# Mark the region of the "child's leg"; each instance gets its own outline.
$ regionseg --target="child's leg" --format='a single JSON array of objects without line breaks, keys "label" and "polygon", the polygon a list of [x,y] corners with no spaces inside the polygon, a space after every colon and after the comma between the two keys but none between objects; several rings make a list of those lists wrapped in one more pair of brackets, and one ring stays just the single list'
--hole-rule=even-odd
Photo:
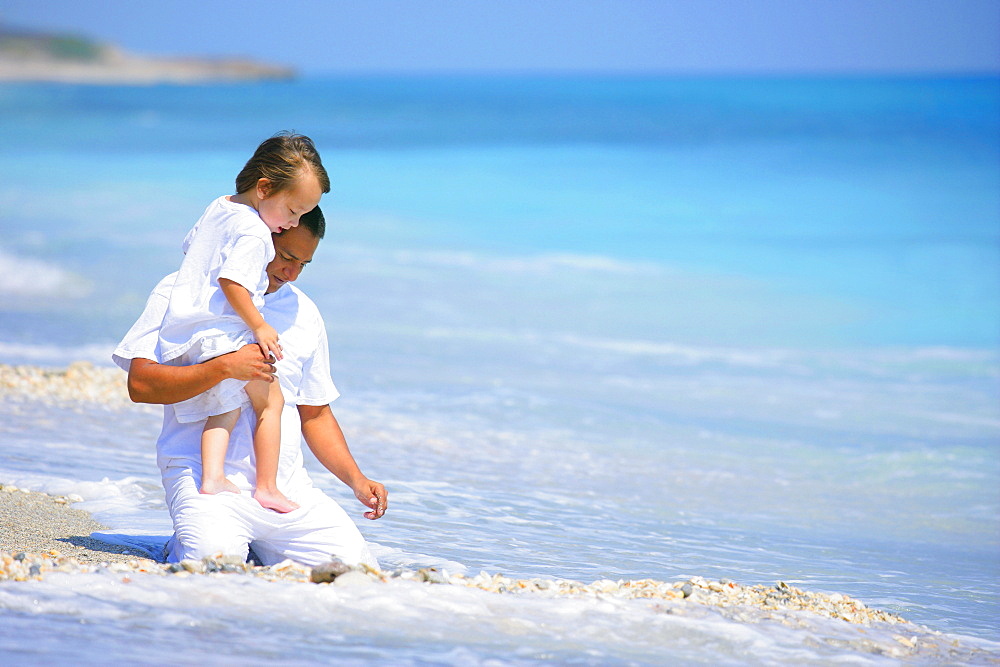
[{"label": "child's leg", "polygon": [[268,383],[260,380],[247,382],[246,391],[253,405],[257,418],[256,428],[254,436],[254,449],[256,460],[256,487],[253,496],[262,506],[283,513],[297,509],[298,505],[287,498],[278,490],[276,482],[280,450],[280,420],[284,405],[278,382]]},{"label": "child's leg", "polygon": [[209,417],[203,430],[201,444],[202,466],[202,479],[200,492],[204,494],[213,494],[224,492],[240,493],[240,489],[226,478],[224,472],[224,463],[230,437],[241,410],[237,409],[221,415]]}]

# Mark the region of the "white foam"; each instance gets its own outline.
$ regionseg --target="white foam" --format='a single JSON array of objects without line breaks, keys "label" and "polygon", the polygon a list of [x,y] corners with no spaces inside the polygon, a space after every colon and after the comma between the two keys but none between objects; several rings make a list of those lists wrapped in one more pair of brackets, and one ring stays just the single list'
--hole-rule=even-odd
[{"label": "white foam", "polygon": [[565,344],[637,356],[651,356],[669,360],[682,365],[695,365],[710,362],[721,362],[735,366],[756,367],[774,367],[790,361],[792,357],[790,353],[779,349],[763,349],[759,350],[727,348],[700,347],[660,341],[595,338],[566,334],[557,337],[557,341]]},{"label": "white foam", "polygon": [[[100,645],[104,661],[200,662],[218,654],[220,632],[227,638],[228,661],[256,663],[273,660],[277,654],[288,663],[370,662],[490,664],[494,661],[618,663],[758,662],[771,663],[875,663],[871,654],[901,658],[909,656],[896,637],[898,626],[857,626],[837,620],[799,616],[789,625],[748,609],[735,616],[701,605],[596,597],[570,598],[541,595],[497,594],[459,586],[424,584],[398,579],[386,583],[351,587],[297,583],[280,584],[236,575],[205,577],[160,576],[133,572],[126,576],[104,573],[69,575],[51,574],[43,581],[0,588],[0,609],[19,646],[37,646],[36,656],[47,662],[62,662],[60,651],[86,655]],[[983,649],[987,661],[995,656],[996,644],[954,637],[920,634],[924,648],[917,657],[932,659],[950,654],[962,663]]]},{"label": "white foam", "polygon": [[383,545],[373,542],[369,542],[370,549],[384,570],[391,570],[395,568],[411,569],[428,568],[435,568],[449,575],[456,574],[466,574],[468,568],[464,564],[445,558],[404,550]]},{"label": "white foam", "polygon": [[60,477],[9,471],[0,468],[0,480],[7,486],[53,495],[78,497],[74,507],[88,512],[98,521],[112,528],[125,528],[138,535],[170,533],[170,521],[165,508],[162,491],[155,478],[126,477],[119,479],[104,478],[99,481],[74,480]]},{"label": "white foam", "polygon": [[422,331],[423,336],[433,339],[448,339],[495,343],[513,343],[518,345],[571,346],[621,355],[625,357],[651,357],[660,362],[680,366],[698,366],[713,364],[745,369],[770,370],[796,375],[811,376],[832,371],[863,377],[867,376],[882,377],[899,376],[901,372],[930,377],[940,373],[971,373],[984,377],[997,377],[1000,373],[1000,354],[994,350],[975,348],[921,347],[854,350],[816,350],[775,347],[735,347],[686,344],[674,341],[633,338],[614,338],[567,333],[488,328],[430,326]]}]

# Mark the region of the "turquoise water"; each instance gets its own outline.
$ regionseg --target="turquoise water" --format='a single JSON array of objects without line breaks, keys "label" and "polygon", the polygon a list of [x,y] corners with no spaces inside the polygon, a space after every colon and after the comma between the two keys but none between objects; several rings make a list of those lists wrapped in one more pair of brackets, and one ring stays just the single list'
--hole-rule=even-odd
[{"label": "turquoise water", "polygon": [[[357,79],[237,86],[155,87],[0,86],[0,273],[10,282],[0,301],[0,362],[59,366],[79,358],[107,364],[111,348],[140,311],[151,286],[179,263],[181,238],[209,201],[224,192],[258,141],[278,129],[296,129],[315,138],[334,183],[323,204],[331,228],[299,285],[317,301],[329,325],[335,377],[343,396],[334,407],[365,470],[388,485],[395,503],[385,520],[361,526],[388,566],[437,565],[462,570],[578,579],[706,576],[756,584],[782,579],[810,589],[844,592],[942,631],[995,639],[1000,618],[1000,354],[1000,85],[996,79]],[[42,489],[75,489],[107,525],[122,533],[165,522],[151,446],[158,425],[153,414],[108,419],[100,410],[77,417],[66,435],[60,410],[4,407],[0,479]],[[514,630],[481,649],[450,635],[425,653],[407,613],[438,613],[448,602],[389,596],[406,641],[380,635],[373,656],[387,659],[485,660],[520,645]],[[669,640],[644,639],[637,657],[606,642],[581,653],[569,623],[550,637],[555,655],[581,661],[740,659],[739,626],[733,621],[687,653]],[[766,662],[807,641],[804,632],[763,653]],[[312,660],[354,656],[347,644],[308,654]],[[485,611],[461,627],[473,637],[489,628]],[[339,494],[338,484],[309,463],[321,486]],[[595,626],[595,637],[617,625],[614,614]],[[815,659],[858,657],[848,648]],[[219,609],[207,617],[222,624],[230,612]]]},{"label": "turquoise water", "polygon": [[[629,296],[645,303],[665,299],[658,313],[646,308],[615,323],[631,336],[659,334],[693,343],[804,345],[950,345],[995,347],[1000,340],[1000,135],[1000,87],[994,79],[923,80],[349,79],[251,86],[118,88],[6,86],[0,91],[7,195],[4,248],[8,254],[40,255],[39,235],[63,238],[58,262],[90,254],[95,243],[112,260],[117,245],[145,253],[152,238],[167,246],[213,196],[229,187],[233,169],[261,138],[282,127],[307,132],[324,148],[335,185],[326,203],[339,242],[412,250],[452,250],[516,256],[563,252],[653,263],[676,272],[696,322],[686,327],[667,286],[630,288]],[[147,283],[175,263],[172,251],[139,279]]]}]

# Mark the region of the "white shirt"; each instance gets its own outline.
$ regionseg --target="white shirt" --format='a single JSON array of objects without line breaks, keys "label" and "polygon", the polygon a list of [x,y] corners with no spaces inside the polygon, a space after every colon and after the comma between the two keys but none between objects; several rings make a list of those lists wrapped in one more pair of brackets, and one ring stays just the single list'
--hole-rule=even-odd
[{"label": "white shirt", "polygon": [[[325,325],[316,304],[294,285],[285,284],[275,292],[264,296],[262,315],[278,332],[282,342],[284,358],[276,363],[277,375],[285,402],[282,420],[278,483],[289,488],[299,484],[310,484],[302,463],[300,422],[296,405],[327,405],[340,396],[330,376],[328,341]],[[158,333],[177,274],[165,277],[153,290],[142,314],[114,351],[112,360],[126,372],[133,358],[162,361],[157,355]],[[182,465],[200,469],[201,461],[200,443],[203,423],[178,423],[170,406],[165,406],[163,425],[157,443],[157,457],[160,468]],[[226,459],[226,474],[239,486],[249,489],[254,478],[252,460],[253,410],[243,410],[239,421],[231,436]]]},{"label": "white shirt", "polygon": [[212,336],[231,334],[249,329],[229,303],[219,285],[219,278],[232,280],[247,289],[256,308],[260,311],[268,284],[265,268],[275,255],[270,230],[252,207],[233,202],[224,196],[213,201],[186,236],[183,245],[185,256],[178,272],[160,330],[160,360],[167,362],[180,357],[197,341]]}]

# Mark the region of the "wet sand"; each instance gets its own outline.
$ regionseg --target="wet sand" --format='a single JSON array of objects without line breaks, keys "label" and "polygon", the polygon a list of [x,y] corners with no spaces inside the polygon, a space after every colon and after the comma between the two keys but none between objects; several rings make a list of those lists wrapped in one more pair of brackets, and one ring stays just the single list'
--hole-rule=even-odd
[{"label": "wet sand", "polygon": [[93,532],[108,529],[92,519],[89,513],[71,507],[72,498],[25,491],[0,484],[0,552],[15,554],[22,552],[65,556],[70,557],[81,563],[123,563],[146,556],[142,552],[118,545],[107,544],[90,536]]}]

